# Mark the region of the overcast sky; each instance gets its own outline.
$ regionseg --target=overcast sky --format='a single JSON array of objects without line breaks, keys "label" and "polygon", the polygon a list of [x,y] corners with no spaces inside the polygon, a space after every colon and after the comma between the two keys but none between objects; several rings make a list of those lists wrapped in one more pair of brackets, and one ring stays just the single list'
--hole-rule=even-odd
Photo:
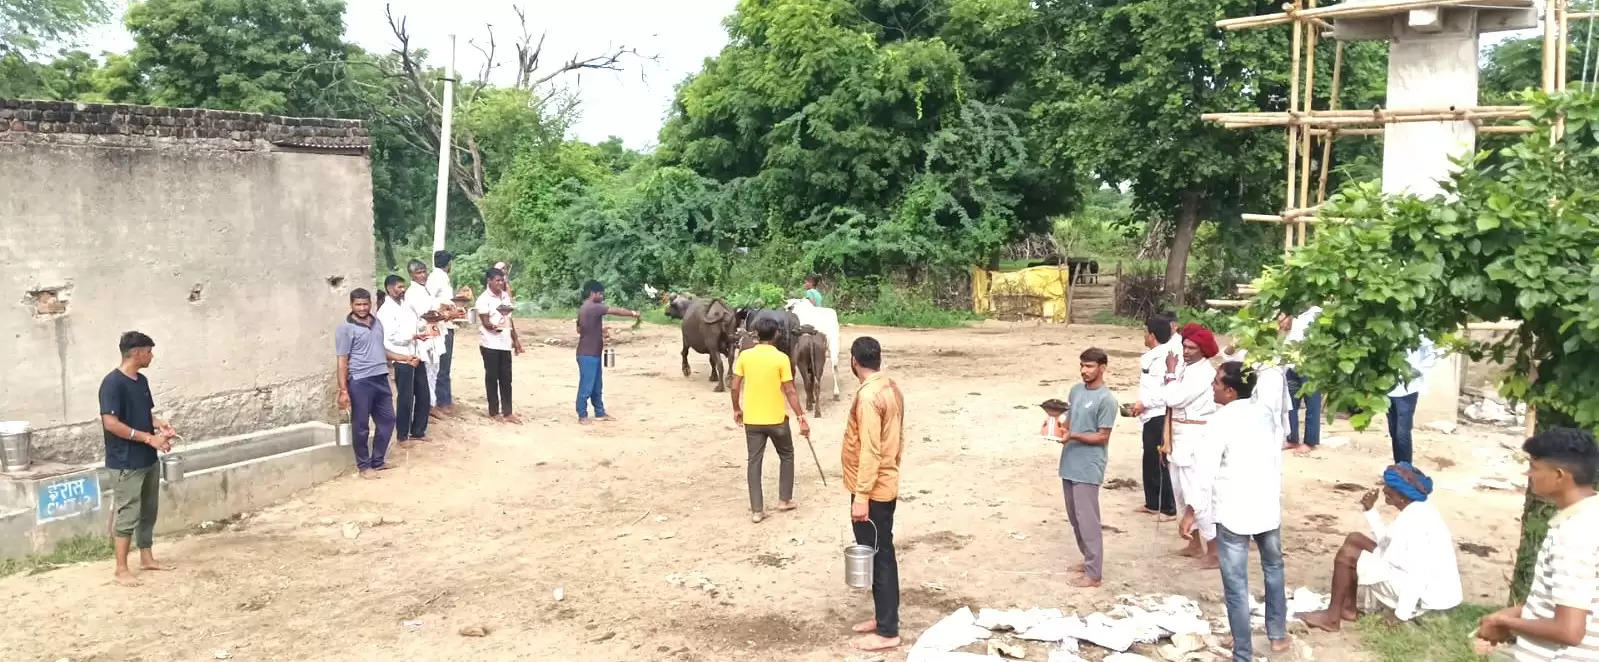
[{"label": "overcast sky", "polygon": [[[550,67],[577,54],[591,55],[620,44],[638,48],[641,53],[658,56],[658,61],[629,60],[621,72],[590,71],[566,77],[565,82],[576,87],[582,99],[575,137],[596,142],[616,134],[631,148],[652,147],[677,83],[700,69],[705,57],[714,56],[727,41],[720,20],[734,10],[737,0],[590,0],[586,1],[524,0],[529,30],[535,34],[548,30],[543,59]],[[347,0],[346,37],[371,51],[386,51],[397,45],[384,18],[385,4],[391,4],[396,16],[406,16],[414,47],[427,48],[431,61],[444,64],[452,31],[458,35],[457,64],[466,77],[476,76],[484,58],[467,43],[470,38],[484,43],[486,24],[493,24],[499,49],[496,60],[515,62],[511,44],[521,30],[509,0]],[[84,35],[83,44],[90,52],[127,50],[133,42],[119,21],[127,0],[114,0],[116,21]],[[498,76],[514,77],[514,64],[501,64]]]}]

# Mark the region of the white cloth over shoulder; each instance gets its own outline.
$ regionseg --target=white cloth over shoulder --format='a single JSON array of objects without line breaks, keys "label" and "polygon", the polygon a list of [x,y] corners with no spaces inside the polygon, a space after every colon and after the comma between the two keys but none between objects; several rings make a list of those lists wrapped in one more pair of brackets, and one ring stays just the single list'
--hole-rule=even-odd
[{"label": "white cloth over shoulder", "polygon": [[1387,584],[1386,590],[1373,592],[1380,598],[1391,595],[1395,604],[1388,604],[1400,620],[1410,620],[1423,612],[1447,610],[1459,605],[1463,598],[1453,538],[1440,513],[1428,502],[1413,502],[1403,509],[1391,524],[1385,524],[1375,509],[1367,511],[1365,515],[1378,546],[1376,552],[1363,552],[1357,564],[1357,581],[1361,585]]}]

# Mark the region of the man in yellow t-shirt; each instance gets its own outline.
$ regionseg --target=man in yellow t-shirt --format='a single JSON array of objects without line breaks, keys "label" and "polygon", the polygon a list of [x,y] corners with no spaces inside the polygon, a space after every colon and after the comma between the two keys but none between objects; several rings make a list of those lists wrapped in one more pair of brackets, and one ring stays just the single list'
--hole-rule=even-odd
[{"label": "man in yellow t-shirt", "polygon": [[808,438],[810,430],[793,382],[792,364],[789,357],[775,347],[779,328],[775,319],[760,319],[754,326],[759,345],[740,354],[734,364],[731,394],[735,422],[745,427],[747,450],[747,476],[753,522],[760,523],[765,517],[762,486],[762,468],[767,440],[771,441],[780,459],[779,510],[792,510],[798,506],[793,500],[794,464],[794,446],[789,428],[785,402],[797,417],[801,434]]}]

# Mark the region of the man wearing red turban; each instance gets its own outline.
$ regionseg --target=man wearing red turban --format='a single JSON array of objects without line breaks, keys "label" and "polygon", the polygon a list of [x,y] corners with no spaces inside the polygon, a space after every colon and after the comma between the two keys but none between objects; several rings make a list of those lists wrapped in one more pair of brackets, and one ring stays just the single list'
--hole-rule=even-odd
[{"label": "man wearing red turban", "polygon": [[1185,341],[1192,341],[1200,350],[1204,358],[1208,359],[1216,356],[1219,352],[1219,347],[1213,333],[1204,327],[1196,323],[1190,323],[1181,329],[1180,334]]}]

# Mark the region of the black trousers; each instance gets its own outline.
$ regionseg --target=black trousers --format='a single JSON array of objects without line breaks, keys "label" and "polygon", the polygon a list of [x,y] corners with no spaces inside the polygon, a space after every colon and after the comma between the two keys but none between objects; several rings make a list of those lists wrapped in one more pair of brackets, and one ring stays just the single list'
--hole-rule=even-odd
[{"label": "black trousers", "polygon": [[486,390],[490,416],[512,415],[512,352],[508,350],[499,350],[480,347],[484,365]]},{"label": "black trousers", "polygon": [[1144,424],[1142,434],[1143,446],[1142,475],[1145,503],[1145,507],[1151,510],[1156,510],[1166,515],[1176,515],[1176,509],[1172,483],[1168,468],[1161,461],[1159,450],[1163,442],[1166,415],[1153,418]]},{"label": "black trousers", "polygon": [[887,638],[899,637],[900,586],[893,542],[893,519],[897,501],[882,502],[868,501],[868,518],[870,523],[854,522],[853,527],[856,543],[871,546],[875,543],[877,551],[873,558],[873,579],[872,590],[877,635]]},{"label": "black trousers", "polygon": [[396,438],[402,442],[410,438],[420,438],[425,437],[431,405],[430,393],[428,389],[427,368],[425,363],[419,363],[414,367],[402,362],[392,362],[396,391]]}]

